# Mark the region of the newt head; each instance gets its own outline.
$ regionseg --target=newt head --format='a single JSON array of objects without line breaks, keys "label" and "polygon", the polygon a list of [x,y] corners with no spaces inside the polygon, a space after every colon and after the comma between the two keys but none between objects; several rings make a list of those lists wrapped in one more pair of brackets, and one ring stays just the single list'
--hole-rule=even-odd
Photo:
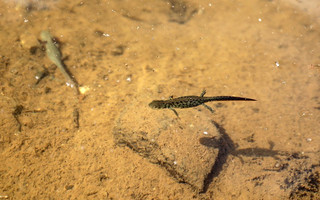
[{"label": "newt head", "polygon": [[40,37],[43,42],[47,42],[52,41],[52,37],[49,31],[47,30],[45,30],[41,32]]},{"label": "newt head", "polygon": [[163,105],[163,101],[159,100],[156,100],[152,101],[150,104],[149,102],[149,107],[153,108],[154,109],[159,109],[163,108],[162,103]]}]

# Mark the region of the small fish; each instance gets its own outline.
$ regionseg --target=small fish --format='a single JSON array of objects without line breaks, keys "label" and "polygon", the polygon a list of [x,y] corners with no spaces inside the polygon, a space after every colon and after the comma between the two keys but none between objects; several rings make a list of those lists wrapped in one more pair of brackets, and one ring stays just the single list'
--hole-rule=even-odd
[{"label": "small fish", "polygon": [[206,95],[206,90],[203,90],[203,91],[200,96],[184,96],[176,98],[170,97],[169,100],[155,100],[150,103],[149,104],[150,107],[154,109],[169,109],[173,111],[176,115],[178,117],[179,117],[177,111],[173,108],[186,108],[195,107],[201,105],[202,105],[213,113],[215,112],[212,108],[205,104],[206,102],[215,101],[256,101],[255,99],[239,97],[229,96],[222,96],[208,97],[204,97],[205,93]]}]

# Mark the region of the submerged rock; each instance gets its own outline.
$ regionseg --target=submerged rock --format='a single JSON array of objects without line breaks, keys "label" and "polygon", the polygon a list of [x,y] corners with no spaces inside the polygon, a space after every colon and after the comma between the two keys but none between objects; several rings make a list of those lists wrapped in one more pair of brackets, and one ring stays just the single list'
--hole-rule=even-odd
[{"label": "submerged rock", "polygon": [[218,155],[218,149],[205,146],[200,144],[199,140],[204,137],[208,137],[215,138],[219,137],[218,131],[212,123],[210,119],[211,114],[203,108],[200,112],[198,108],[183,109],[177,110],[180,116],[179,120],[173,112],[167,109],[159,110],[154,110],[149,107],[147,102],[137,100],[123,109],[118,119],[114,129],[114,136],[116,144],[128,147],[140,155],[146,158],[152,163],[157,164],[167,170],[169,174],[175,178],[179,182],[189,184],[198,190],[202,190],[204,186],[204,182],[209,173],[210,173]]}]

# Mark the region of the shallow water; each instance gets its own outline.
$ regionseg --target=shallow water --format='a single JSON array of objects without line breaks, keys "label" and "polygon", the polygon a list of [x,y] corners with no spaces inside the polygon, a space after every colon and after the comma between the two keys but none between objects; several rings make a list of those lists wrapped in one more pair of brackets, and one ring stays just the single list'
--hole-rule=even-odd
[{"label": "shallow water", "polygon": [[[83,2],[71,1],[0,1],[0,114],[2,131],[0,137],[0,198],[19,199],[43,198],[62,199],[213,199],[280,199],[317,198],[320,181],[319,175],[320,127],[320,76],[319,3],[263,0],[231,1],[224,0],[214,1],[161,1],[157,0],[147,1],[93,1]],[[149,111],[148,104],[155,99],[166,99],[170,96],[200,95],[203,89],[207,90],[207,96],[233,95],[257,99],[257,102],[231,102],[207,103],[216,110],[214,115],[202,107],[177,110],[182,121],[180,122],[171,110],[154,110],[155,115],[163,114],[178,132],[172,134],[172,141],[180,141],[186,129],[178,124],[189,124],[189,129],[197,119],[208,118],[220,133],[221,140],[218,146],[212,144],[212,139],[203,132],[195,131],[194,146],[204,145],[210,152],[214,147],[221,152],[206,179],[201,194],[189,184],[180,183],[162,164],[156,164],[127,146],[118,146],[114,140],[123,116],[132,116],[130,123]],[[56,39],[63,56],[65,65],[80,85],[82,95],[76,95],[72,89],[66,86],[64,77],[47,57],[40,41],[40,32],[48,29]],[[145,118],[149,129],[154,130],[163,123],[151,118]],[[39,81],[35,77],[45,72],[46,76]],[[138,110],[132,111],[131,105],[141,105]],[[187,156],[194,156],[185,145]]]}]

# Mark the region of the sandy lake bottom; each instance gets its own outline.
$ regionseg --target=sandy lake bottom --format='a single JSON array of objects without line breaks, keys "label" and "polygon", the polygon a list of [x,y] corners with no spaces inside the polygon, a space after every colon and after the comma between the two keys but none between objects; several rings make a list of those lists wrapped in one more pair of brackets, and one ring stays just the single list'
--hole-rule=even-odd
[{"label": "sandy lake bottom", "polygon": [[[17,1],[0,0],[0,199],[160,199],[197,199],[202,200],[217,199],[320,199],[320,31],[319,4],[315,1],[300,1],[256,0],[239,1],[219,0],[204,0],[200,3],[195,0],[109,0],[77,1],[73,0]],[[152,100],[191,95],[199,96],[204,88],[207,96],[236,96],[253,98],[258,101],[210,102],[206,104],[214,109],[214,114],[203,106],[177,110],[179,118],[169,109],[153,110],[148,105]],[[68,86],[59,68],[52,63],[45,51],[46,43],[41,41],[40,34],[44,30],[49,30],[57,47],[61,51],[62,63],[79,85],[80,95]]]}]

